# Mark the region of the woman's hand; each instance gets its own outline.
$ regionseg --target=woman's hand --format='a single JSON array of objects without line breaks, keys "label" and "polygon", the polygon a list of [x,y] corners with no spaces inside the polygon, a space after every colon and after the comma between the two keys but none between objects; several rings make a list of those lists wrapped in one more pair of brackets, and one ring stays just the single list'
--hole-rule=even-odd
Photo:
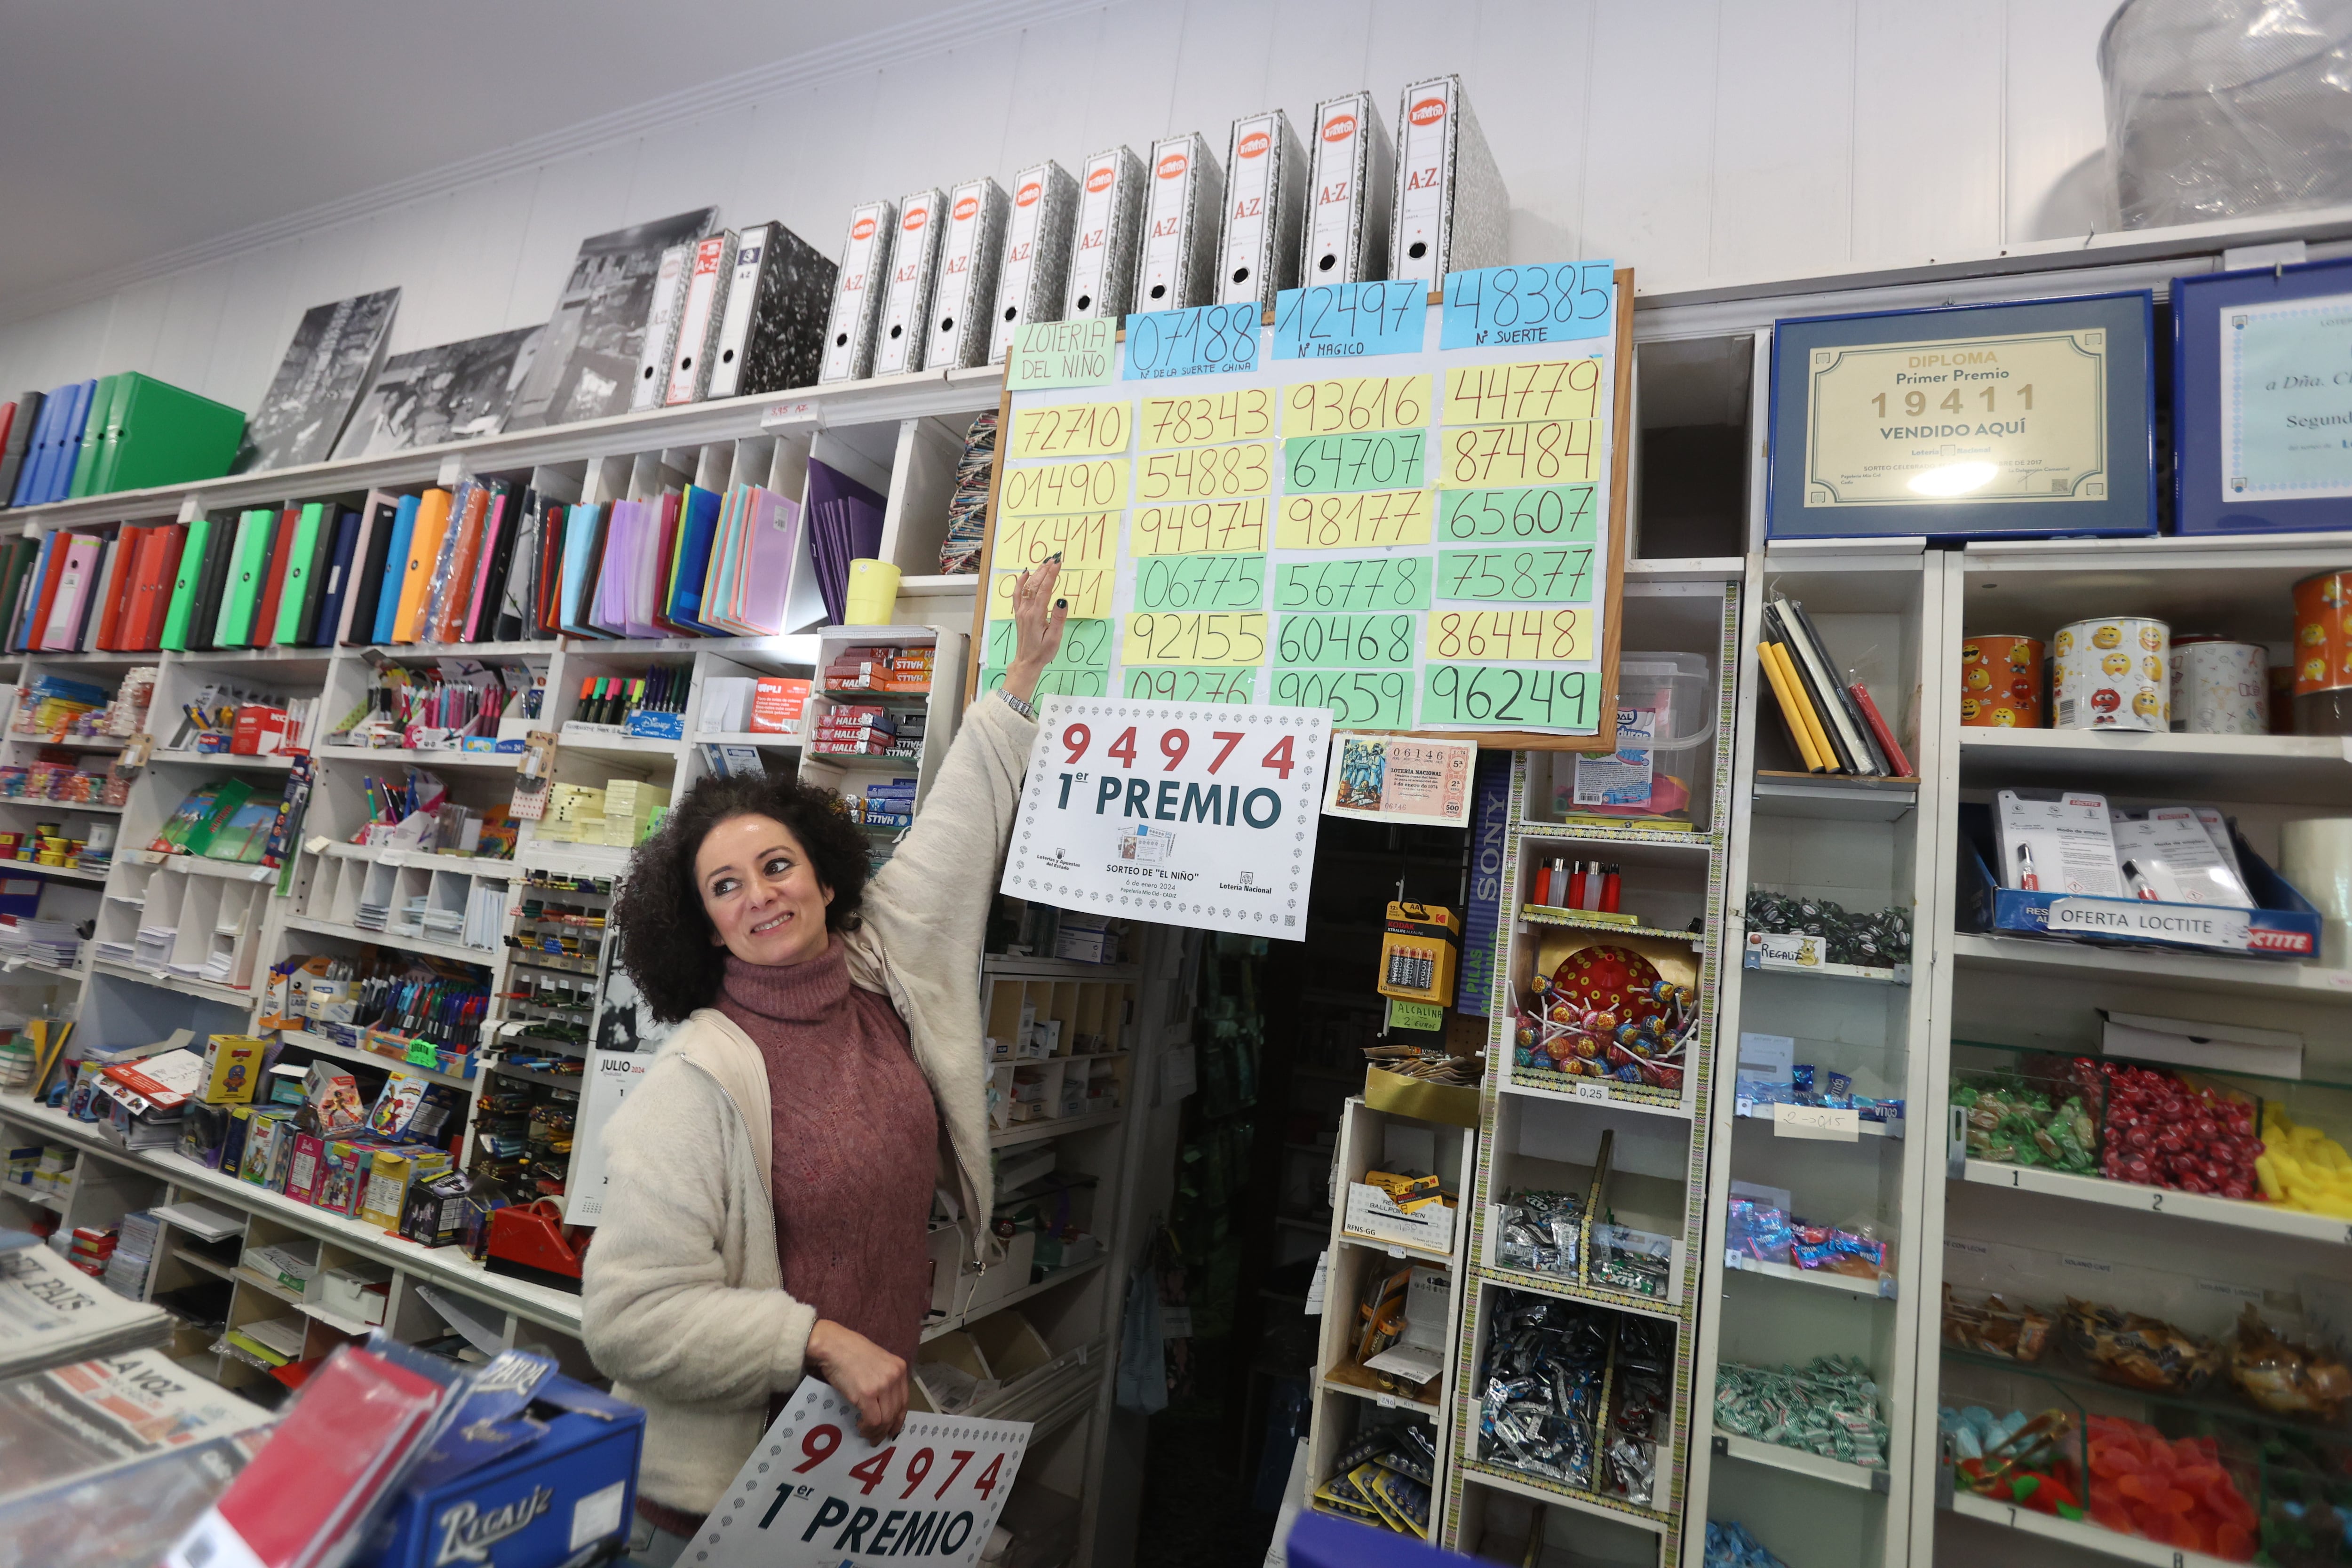
[{"label": "woman's hand", "polygon": [[1018,576],[1013,590],[1013,618],[1017,638],[1015,653],[1007,665],[1003,690],[1024,703],[1032,700],[1039,676],[1059,649],[1067,616],[1067,601],[1053,595],[1061,568],[1059,554]]},{"label": "woman's hand", "polygon": [[819,1320],[809,1335],[805,1359],[820,1376],[858,1409],[860,1433],[871,1443],[895,1436],[903,1424],[908,1400],[908,1367],[904,1361],[858,1333],[831,1321]]}]

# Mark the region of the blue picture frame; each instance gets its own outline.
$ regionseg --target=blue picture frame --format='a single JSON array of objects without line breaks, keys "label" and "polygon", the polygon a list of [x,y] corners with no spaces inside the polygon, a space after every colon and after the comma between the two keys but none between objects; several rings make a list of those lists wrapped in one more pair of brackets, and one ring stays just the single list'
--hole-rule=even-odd
[{"label": "blue picture frame", "polygon": [[2231,498],[2226,494],[2221,400],[2222,369],[2221,321],[2225,311],[2240,306],[2276,304],[2352,292],[2352,258],[2179,278],[2171,281],[2172,356],[2171,438],[2173,449],[2172,496],[2175,531],[2183,534],[2257,533],[2352,530],[2352,498]]},{"label": "blue picture frame", "polygon": [[[2063,536],[2150,536],[2158,531],[2154,429],[2155,380],[2152,291],[2144,289],[2026,301],[1937,307],[1788,319],[1776,321],[1771,358],[1766,532],[1768,540],[1918,537],[1936,542]],[[1806,371],[1814,350],[2095,328],[2105,329],[2108,365],[2104,414],[2106,464],[2104,498],[2058,500],[1964,499],[1813,510],[1803,504],[1808,459]]]}]

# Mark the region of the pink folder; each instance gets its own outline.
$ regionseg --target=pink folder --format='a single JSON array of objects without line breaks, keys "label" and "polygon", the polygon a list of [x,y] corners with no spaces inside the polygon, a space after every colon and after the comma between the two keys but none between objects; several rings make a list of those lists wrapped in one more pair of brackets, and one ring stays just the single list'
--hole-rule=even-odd
[{"label": "pink folder", "polygon": [[740,619],[749,636],[772,636],[782,633],[788,591],[801,529],[801,503],[765,488],[755,489],[748,499],[746,531],[738,575]]},{"label": "pink folder", "polygon": [[70,535],[58,589],[51,602],[49,616],[35,647],[45,650],[73,651],[90,595],[95,589],[101,542],[88,535]]}]

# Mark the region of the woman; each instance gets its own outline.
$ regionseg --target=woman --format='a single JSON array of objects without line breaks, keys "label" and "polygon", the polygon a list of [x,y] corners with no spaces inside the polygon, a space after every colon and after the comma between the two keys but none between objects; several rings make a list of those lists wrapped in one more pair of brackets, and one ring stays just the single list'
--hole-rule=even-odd
[{"label": "woman", "polygon": [[856,1405],[863,1432],[877,1440],[898,1430],[930,1288],[926,1233],[935,1184],[953,1193],[964,1215],[986,1218],[992,1205],[977,977],[982,937],[1035,728],[1028,700],[1061,639],[1067,602],[1052,597],[1059,557],[1016,580],[1016,650],[1001,691],[972,705],[914,828],[869,884],[865,836],[834,807],[831,793],[782,778],[703,780],[635,854],[614,910],[621,960],[657,1018],[683,1020],[604,1133],[608,1177],[604,1217],[587,1258],[583,1300],[583,1340],[596,1365],[649,1414],[639,1482],[640,1512],[660,1530],[640,1562],[673,1562],[804,1373],[820,1376]]}]

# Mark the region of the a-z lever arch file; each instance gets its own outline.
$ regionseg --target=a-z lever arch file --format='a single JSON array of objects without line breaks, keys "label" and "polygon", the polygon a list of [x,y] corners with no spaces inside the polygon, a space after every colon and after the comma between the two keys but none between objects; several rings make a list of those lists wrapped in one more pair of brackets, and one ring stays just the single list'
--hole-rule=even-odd
[{"label": "a-z lever arch file", "polygon": [[990,324],[989,363],[1001,364],[1007,359],[1020,324],[1060,320],[1070,260],[1070,229],[1077,209],[1078,182],[1056,163],[1050,160],[1015,174],[994,306]]},{"label": "a-z lever arch file", "polygon": [[1227,158],[1226,183],[1212,297],[1220,303],[1255,302],[1271,308],[1279,290],[1298,287],[1301,203],[1307,158],[1285,114],[1278,109],[1236,120],[1233,124]]},{"label": "a-z lever arch file", "polygon": [[898,225],[897,205],[881,201],[857,205],[850,213],[842,261],[836,274],[820,376],[821,384],[864,379],[872,374],[876,335]]},{"label": "a-z lever arch file", "polygon": [[1448,75],[1409,86],[1402,95],[1397,132],[1398,161],[1391,218],[1390,277],[1425,282],[1434,288],[1447,272],[1499,265],[1505,258],[1508,195],[1457,76]]}]

